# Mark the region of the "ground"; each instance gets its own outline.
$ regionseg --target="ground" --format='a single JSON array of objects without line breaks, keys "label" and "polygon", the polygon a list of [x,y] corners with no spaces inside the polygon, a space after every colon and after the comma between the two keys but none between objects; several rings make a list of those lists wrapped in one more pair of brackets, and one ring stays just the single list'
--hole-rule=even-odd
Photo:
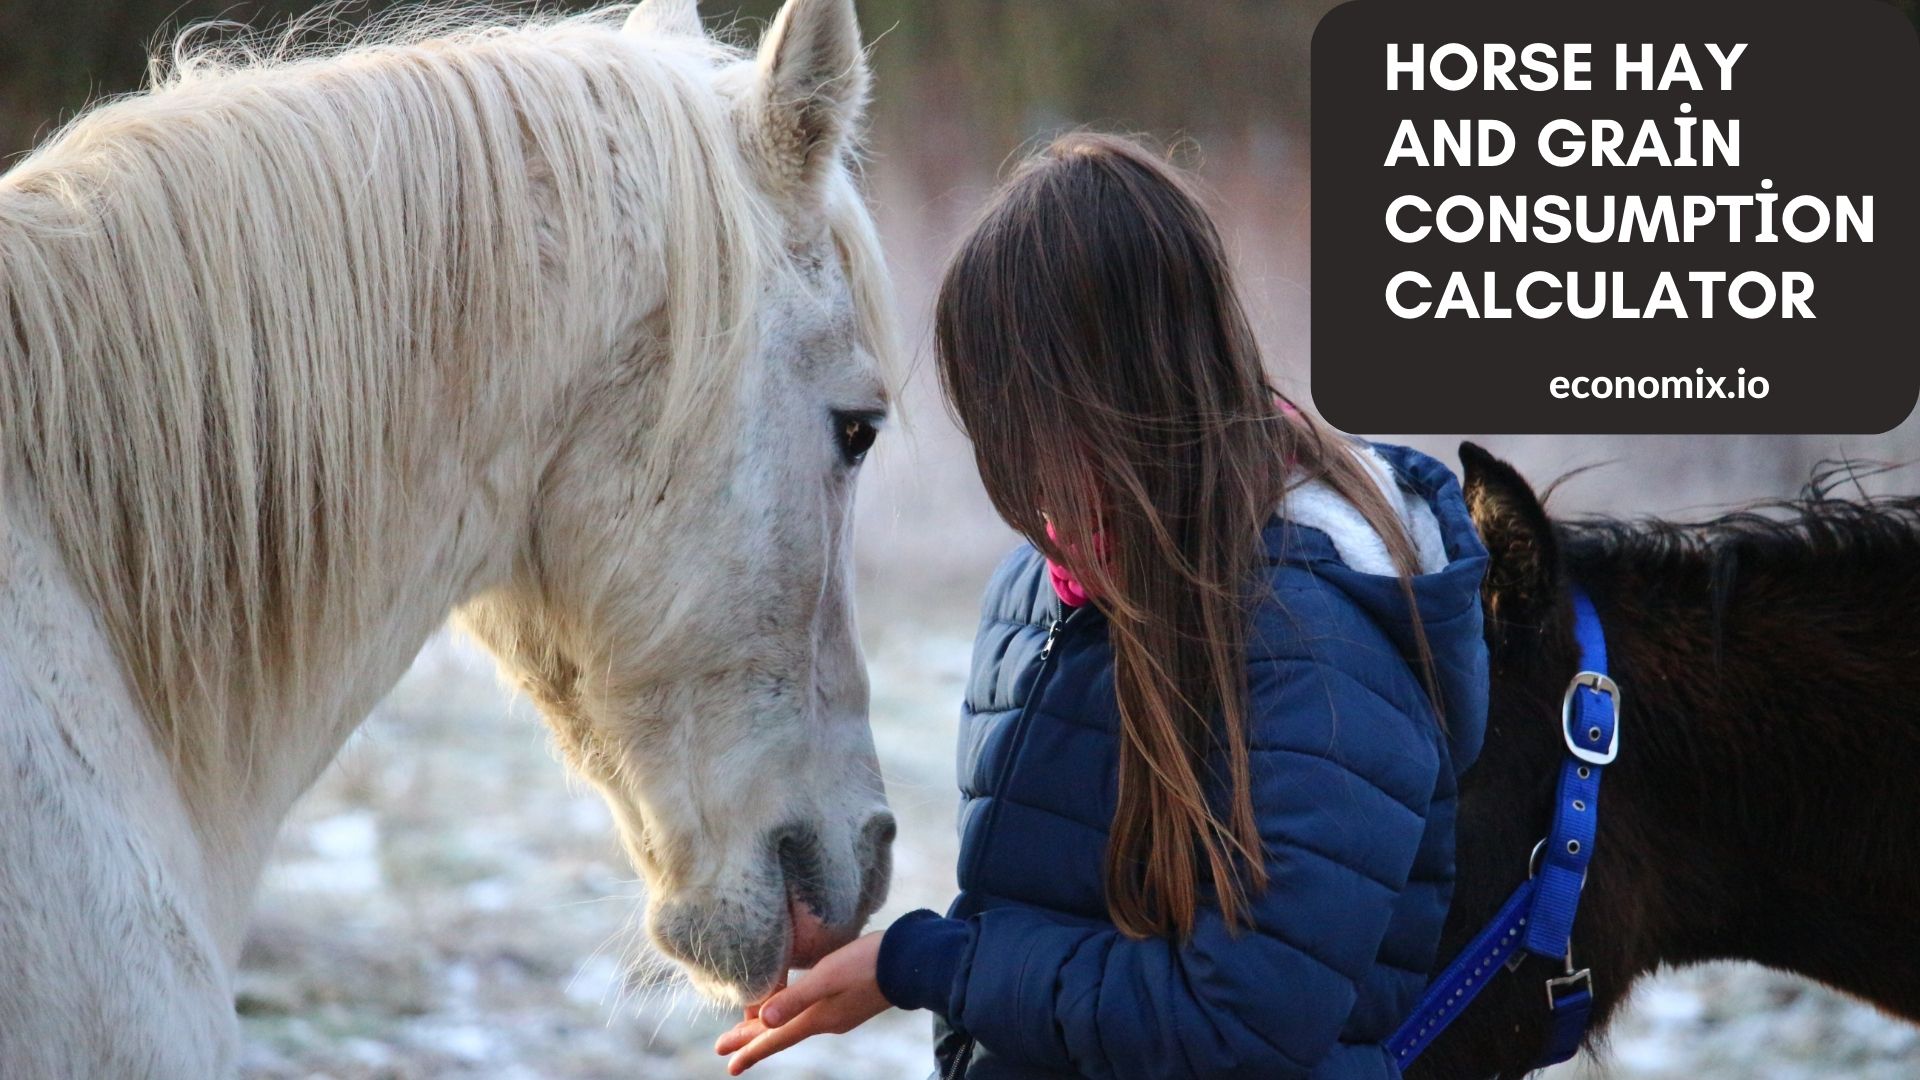
[{"label": "ground", "polygon": [[[243,1075],[258,1080],[541,1080],[718,1078],[725,1075],[710,1043],[733,1019],[681,989],[657,964],[627,965],[641,891],[614,842],[610,818],[596,795],[566,779],[531,708],[499,690],[487,659],[460,638],[438,637],[294,815],[266,876],[238,990],[247,1039]],[[1737,965],[1682,972],[1645,984],[1618,1025],[1604,1064],[1577,1063],[1548,1075],[1553,1080],[1783,1080],[1920,1076],[1920,1031],[1798,980]],[[953,835],[952,726],[968,654],[965,619],[956,616],[932,626],[895,623],[869,634],[876,737],[901,829],[894,896],[881,921],[915,906],[941,906],[952,896]],[[927,1017],[893,1012],[848,1037],[812,1040],[754,1070],[768,1080],[920,1080],[931,1069]]]}]

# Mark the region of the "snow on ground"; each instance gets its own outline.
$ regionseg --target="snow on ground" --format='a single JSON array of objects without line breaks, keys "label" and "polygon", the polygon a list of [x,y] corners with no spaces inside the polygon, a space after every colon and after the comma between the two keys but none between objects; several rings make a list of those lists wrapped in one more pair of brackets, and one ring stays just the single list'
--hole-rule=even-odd
[{"label": "snow on ground", "polygon": [[1907,1080],[1920,1075],[1920,1030],[1806,981],[1749,965],[1718,964],[1671,972],[1638,986],[1627,1012],[1615,1025],[1601,1062],[1577,1061],[1545,1074],[1547,1080],[1834,1080],[1841,1077],[1863,1080]]},{"label": "snow on ground", "polygon": [[[242,1075],[261,1080],[369,1080],[723,1077],[710,1043],[736,1019],[681,988],[656,962],[630,969],[642,894],[599,797],[564,774],[532,709],[499,689],[488,660],[462,639],[438,637],[292,817],[265,877],[237,991],[247,1039]],[[890,799],[902,823],[894,897],[880,919],[952,898],[952,719],[965,669],[968,642],[913,640],[876,665],[874,700],[879,748],[891,778]],[[893,1012],[850,1038],[814,1041],[754,1070],[770,1080],[895,1080],[926,1075],[930,1061],[927,1017]]]},{"label": "snow on ground", "polygon": [[[615,842],[608,814],[597,796],[564,776],[531,709],[498,689],[489,662],[464,641],[445,636],[432,642],[401,684],[293,815],[265,879],[237,993],[247,1039],[242,1075],[259,1080],[540,1080],[717,1078],[725,1075],[709,1045],[733,1018],[684,991],[655,962],[629,968],[641,891]],[[1645,984],[1616,1030],[1606,1064],[1576,1063],[1550,1074],[1553,1080],[1792,1080],[1920,1077],[1920,1032],[1797,980],[1746,967],[1724,966],[1682,972]],[[893,898],[880,921],[913,907],[945,905],[953,891],[953,720],[967,661],[968,618],[938,618],[870,633],[876,738],[901,830]],[[926,1016],[895,1012],[846,1037],[813,1040],[754,1070],[766,1080],[920,1080],[930,1069]]]}]

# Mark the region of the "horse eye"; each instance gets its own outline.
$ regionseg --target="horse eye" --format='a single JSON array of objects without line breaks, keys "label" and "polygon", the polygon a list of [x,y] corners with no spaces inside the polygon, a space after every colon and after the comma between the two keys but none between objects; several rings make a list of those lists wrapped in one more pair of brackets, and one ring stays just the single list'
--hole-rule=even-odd
[{"label": "horse eye", "polygon": [[850,467],[860,464],[877,439],[878,429],[874,417],[865,414],[837,413],[834,417],[837,443],[844,462]]}]

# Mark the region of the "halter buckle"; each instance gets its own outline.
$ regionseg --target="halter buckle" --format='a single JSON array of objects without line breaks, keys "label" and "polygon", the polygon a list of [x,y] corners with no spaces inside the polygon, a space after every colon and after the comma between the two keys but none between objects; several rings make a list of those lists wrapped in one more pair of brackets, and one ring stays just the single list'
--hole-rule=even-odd
[{"label": "halter buckle", "polygon": [[[1592,765],[1602,766],[1610,764],[1615,760],[1619,749],[1620,691],[1618,685],[1605,674],[1584,670],[1577,673],[1570,682],[1563,698],[1562,709],[1562,727],[1564,740],[1569,752],[1577,759]],[[1603,750],[1593,749],[1594,739],[1585,737],[1591,732],[1575,732],[1576,715],[1575,704],[1579,692],[1583,687],[1606,696],[1613,715],[1610,727],[1611,736]]]},{"label": "halter buckle", "polygon": [[1563,976],[1545,980],[1545,989],[1549,1010],[1557,1010],[1563,997],[1581,990],[1591,994],[1592,990],[1591,969],[1584,968]]}]

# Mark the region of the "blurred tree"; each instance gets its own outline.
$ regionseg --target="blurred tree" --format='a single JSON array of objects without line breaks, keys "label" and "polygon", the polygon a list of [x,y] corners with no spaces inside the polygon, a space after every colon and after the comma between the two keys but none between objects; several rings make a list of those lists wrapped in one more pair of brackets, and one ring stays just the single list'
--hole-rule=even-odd
[{"label": "blurred tree", "polygon": [[[884,88],[881,123],[939,108],[958,113],[982,134],[1019,139],[1075,119],[1110,127],[1176,132],[1243,126],[1257,120],[1284,125],[1305,123],[1309,39],[1319,17],[1338,0],[873,0],[861,0],[862,18]],[[736,16],[763,20],[778,8],[777,0],[751,0],[735,9]]]},{"label": "blurred tree", "polygon": [[[1235,124],[1261,116],[1284,123],[1304,122],[1308,40],[1318,17],[1338,0],[956,0],[860,0],[861,14],[883,83],[880,122],[912,125],[925,106],[968,118],[966,125],[998,142],[1025,137],[1073,117],[1167,132],[1213,126],[1218,117]],[[315,6],[313,0],[18,0],[0,5],[0,152],[17,154],[93,99],[138,88],[145,76],[148,52],[184,26],[211,19],[268,27]],[[779,0],[749,0],[729,5],[708,0],[704,7],[716,30],[739,26],[742,36],[776,12]],[[351,0],[335,8],[339,21],[352,24],[395,4],[393,0]],[[543,5],[575,10],[595,6],[585,0]]]},{"label": "blurred tree", "polygon": [[17,154],[93,99],[137,88],[146,74],[148,45],[165,39],[163,32],[200,19],[225,18],[258,24],[313,6],[301,0],[62,0],[17,0],[0,7],[0,151]]},{"label": "blurred tree", "polygon": [[[1308,52],[1313,26],[1338,0],[858,0],[883,87],[877,123],[905,136],[931,121],[942,121],[986,147],[1005,147],[1074,119],[1109,127],[1202,135],[1244,131],[1257,126],[1304,129],[1308,100]],[[148,48],[193,22],[219,18],[263,27],[314,7],[314,0],[14,0],[0,5],[0,153],[17,153],[92,99],[138,87],[145,73]],[[708,0],[704,7],[714,28],[750,27],[771,17],[779,0]],[[348,0],[334,8],[342,22],[356,22],[379,10],[419,0]],[[1884,0],[1919,24],[1916,0]],[[543,5],[575,10],[595,6],[588,0],[560,0]]]}]

